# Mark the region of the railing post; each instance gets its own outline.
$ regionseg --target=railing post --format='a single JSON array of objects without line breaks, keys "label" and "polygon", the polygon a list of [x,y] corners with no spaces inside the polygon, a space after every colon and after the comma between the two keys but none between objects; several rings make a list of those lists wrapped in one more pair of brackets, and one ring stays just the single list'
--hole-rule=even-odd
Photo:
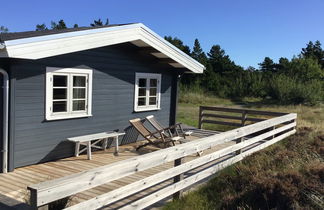
[{"label": "railing post", "polygon": [[49,205],[48,204],[41,206],[37,206],[37,191],[35,190],[30,190],[30,203],[31,209],[38,210],[47,210],[49,209]]},{"label": "railing post", "polygon": [[[245,124],[247,117],[247,112],[245,109],[242,113],[241,126],[242,127],[246,126],[245,125]],[[244,137],[240,138],[235,142],[238,143],[242,142],[244,141]],[[242,149],[238,150],[236,152],[237,155],[242,153]]]},{"label": "railing post", "polygon": [[241,127],[243,127],[245,124],[247,117],[247,112],[245,109],[242,113]]},{"label": "railing post", "polygon": [[203,110],[202,106],[200,106],[199,109],[199,117],[198,128],[201,129],[202,129],[202,124],[203,116],[202,118]]},{"label": "railing post", "polygon": [[[184,158],[178,158],[180,159],[176,159],[174,162],[174,167],[176,167],[182,164],[184,160]],[[183,180],[183,174],[180,174],[174,177],[174,183],[176,183],[182,180]],[[173,199],[178,199],[180,198],[183,191],[181,191],[183,190],[179,191],[173,194]]]},{"label": "railing post", "polygon": [[[297,123],[297,116],[296,118],[290,121],[290,123],[296,122]],[[291,129],[292,130],[297,129],[297,126],[296,126]],[[297,125],[298,124],[296,124],[296,125]]]}]

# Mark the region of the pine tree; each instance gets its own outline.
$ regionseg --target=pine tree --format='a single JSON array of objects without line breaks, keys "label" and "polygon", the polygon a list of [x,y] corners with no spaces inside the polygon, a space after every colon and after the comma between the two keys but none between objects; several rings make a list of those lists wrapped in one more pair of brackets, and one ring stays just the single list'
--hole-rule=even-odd
[{"label": "pine tree", "polygon": [[321,46],[321,45],[320,41],[317,40],[314,45],[312,41],[311,41],[307,44],[306,48],[302,48],[301,54],[300,56],[304,58],[310,58],[315,59],[319,62],[318,63],[322,65],[322,68],[324,68],[324,52]]},{"label": "pine tree", "polygon": [[191,53],[191,57],[198,61],[199,62],[204,65],[206,65],[207,61],[207,57],[205,53],[204,53],[202,49],[199,41],[197,40],[199,39],[195,39],[194,44],[194,45],[193,49]]},{"label": "pine tree", "polygon": [[287,58],[283,57],[282,56],[279,60],[279,62],[276,66],[277,70],[281,72],[284,72],[287,68],[289,64],[289,60]]},{"label": "pine tree", "polygon": [[261,63],[259,63],[260,69],[261,71],[268,72],[275,72],[275,69],[276,65],[272,59],[268,57],[265,57],[263,62]]},{"label": "pine tree", "polygon": [[41,24],[37,24],[36,27],[36,31],[43,31],[48,30],[48,29],[45,24],[45,23]]},{"label": "pine tree", "polygon": [[61,19],[57,24],[55,21],[51,21],[51,28],[57,30],[66,29],[67,27],[64,21],[64,20]]},{"label": "pine tree", "polygon": [[109,25],[109,19],[107,17],[106,20],[105,25]]},{"label": "pine tree", "polygon": [[190,50],[191,51],[189,46],[185,45],[184,45],[183,41],[176,37],[173,38],[172,36],[166,36],[163,38],[172,44],[176,47],[184,52],[189,55],[191,54]]},{"label": "pine tree", "polygon": [[227,73],[231,73],[239,71],[243,71],[243,68],[239,66],[238,66],[231,60],[229,56],[225,54],[225,51],[219,46],[221,45],[213,45],[211,49],[208,54],[208,61],[210,64],[213,70],[214,71],[221,74]]},{"label": "pine tree", "polygon": [[90,24],[90,26],[95,27],[100,26],[109,25],[109,20],[107,17],[105,24],[103,24],[102,20],[99,18],[98,20],[94,20],[93,23]]},{"label": "pine tree", "polygon": [[9,32],[8,28],[4,26],[0,26],[0,33],[8,33]]}]

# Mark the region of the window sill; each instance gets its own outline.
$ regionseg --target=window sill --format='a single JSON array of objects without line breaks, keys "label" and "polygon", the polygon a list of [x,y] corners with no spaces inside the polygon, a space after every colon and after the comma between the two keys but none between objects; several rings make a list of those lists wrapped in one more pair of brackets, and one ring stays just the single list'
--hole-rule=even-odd
[{"label": "window sill", "polygon": [[48,116],[46,117],[46,121],[53,121],[58,120],[71,119],[82,118],[91,117],[94,115],[90,114],[76,114],[74,115],[68,115],[62,116],[64,115],[58,116],[60,115],[54,116]]},{"label": "window sill", "polygon": [[162,109],[160,108],[143,108],[139,109],[135,109],[134,112],[140,112],[153,111],[157,111]]}]

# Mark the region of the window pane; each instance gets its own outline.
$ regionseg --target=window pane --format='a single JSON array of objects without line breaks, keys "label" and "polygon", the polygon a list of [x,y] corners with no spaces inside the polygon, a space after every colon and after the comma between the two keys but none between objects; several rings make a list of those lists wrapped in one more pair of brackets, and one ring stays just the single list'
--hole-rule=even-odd
[{"label": "window pane", "polygon": [[84,76],[73,76],[73,86],[76,87],[86,87],[86,77]]},{"label": "window pane", "polygon": [[139,80],[139,87],[146,87],[146,79],[142,78],[140,79]]},{"label": "window pane", "polygon": [[86,89],[84,88],[73,88],[73,98],[76,99],[84,99],[86,94]]},{"label": "window pane", "polygon": [[150,88],[150,96],[156,96],[157,94],[157,88]]},{"label": "window pane", "polygon": [[146,98],[138,98],[138,106],[145,106],[146,104]]},{"label": "window pane", "polygon": [[53,99],[67,99],[67,89],[65,88],[57,88],[53,89]]},{"label": "window pane", "polygon": [[67,76],[58,75],[54,75],[53,78],[53,86],[56,87],[66,87],[67,85]]},{"label": "window pane", "polygon": [[67,102],[65,101],[54,101],[53,104],[53,113],[56,112],[66,112],[67,110]]},{"label": "window pane", "polygon": [[139,96],[146,96],[146,88],[139,88]]},{"label": "window pane", "polygon": [[157,79],[150,79],[150,87],[157,87]]},{"label": "window pane", "polygon": [[158,98],[154,97],[150,97],[149,100],[149,105],[156,105],[157,103],[156,99]]},{"label": "window pane", "polygon": [[77,101],[73,101],[73,111],[80,111],[85,110],[85,100],[75,100]]}]

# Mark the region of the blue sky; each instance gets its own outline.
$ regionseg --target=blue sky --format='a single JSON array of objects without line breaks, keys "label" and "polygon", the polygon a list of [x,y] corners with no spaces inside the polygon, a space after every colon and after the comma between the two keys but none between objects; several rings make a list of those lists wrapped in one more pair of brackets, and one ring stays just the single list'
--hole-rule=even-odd
[{"label": "blue sky", "polygon": [[208,52],[212,45],[219,44],[236,63],[245,67],[250,66],[256,67],[267,55],[276,61],[281,57],[291,57],[298,54],[308,41],[320,40],[324,45],[324,0],[318,0],[202,0],[198,1],[190,0],[136,0],[86,0],[57,0],[53,1],[35,0],[23,1],[19,0],[1,1],[0,24],[8,27],[10,31],[19,31],[34,30],[37,23],[45,23],[50,26],[50,21],[62,19],[70,26],[77,22],[81,26],[88,26],[94,19],[103,18],[109,18],[111,23],[119,23],[142,22],[163,37],[167,35],[176,36],[183,40],[187,45],[192,46],[194,39],[198,37],[204,50]]}]

